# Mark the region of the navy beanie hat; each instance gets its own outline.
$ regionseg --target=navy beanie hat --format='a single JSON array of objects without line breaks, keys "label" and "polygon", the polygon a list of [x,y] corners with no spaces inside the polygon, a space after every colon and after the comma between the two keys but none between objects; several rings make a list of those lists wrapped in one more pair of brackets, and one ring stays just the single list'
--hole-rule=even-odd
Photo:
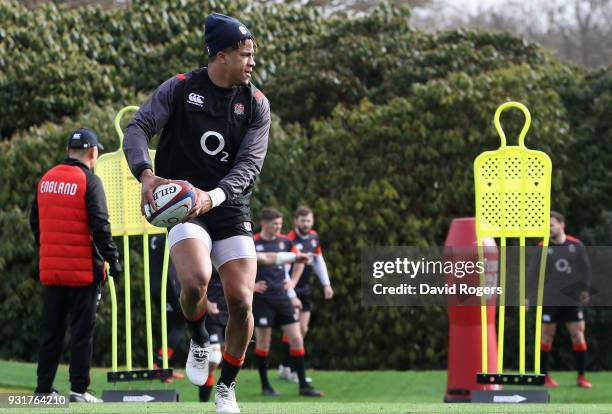
[{"label": "navy beanie hat", "polygon": [[213,13],[208,15],[205,21],[205,41],[209,57],[215,56],[220,51],[235,44],[244,39],[253,39],[253,36],[247,28],[238,20],[232,17],[217,13]]}]

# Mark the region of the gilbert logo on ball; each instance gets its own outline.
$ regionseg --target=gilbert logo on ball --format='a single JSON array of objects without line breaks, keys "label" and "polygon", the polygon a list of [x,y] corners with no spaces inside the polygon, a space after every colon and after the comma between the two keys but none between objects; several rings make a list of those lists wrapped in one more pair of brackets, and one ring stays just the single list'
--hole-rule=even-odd
[{"label": "gilbert logo on ball", "polygon": [[155,188],[153,192],[153,197],[155,205],[153,210],[149,204],[145,204],[145,215],[148,221],[153,225],[159,227],[171,227],[179,223],[184,219],[195,204],[196,198],[195,191],[193,187],[189,182],[180,180],[174,180],[167,184],[163,184]]}]

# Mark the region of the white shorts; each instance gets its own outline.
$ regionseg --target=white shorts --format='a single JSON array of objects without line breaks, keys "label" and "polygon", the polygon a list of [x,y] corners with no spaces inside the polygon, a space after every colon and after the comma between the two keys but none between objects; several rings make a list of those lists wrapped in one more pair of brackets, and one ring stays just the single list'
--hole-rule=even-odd
[{"label": "white shorts", "polygon": [[249,258],[256,259],[256,255],[255,246],[252,238],[248,236],[242,235],[233,236],[225,239],[219,240],[213,242],[207,231],[202,227],[196,224],[188,222],[179,224],[171,228],[168,234],[168,241],[170,250],[177,243],[183,240],[193,238],[202,240],[207,247],[210,255],[213,266],[218,269],[228,261],[245,258]]}]

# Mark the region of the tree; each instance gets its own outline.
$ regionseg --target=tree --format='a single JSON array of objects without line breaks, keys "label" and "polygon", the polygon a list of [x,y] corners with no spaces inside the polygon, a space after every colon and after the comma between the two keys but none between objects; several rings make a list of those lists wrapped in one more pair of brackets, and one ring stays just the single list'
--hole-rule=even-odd
[{"label": "tree", "polygon": [[317,8],[326,16],[339,13],[350,15],[365,15],[383,3],[390,5],[396,8],[405,7],[412,9],[427,7],[432,4],[434,0],[344,0],[258,0],[257,3],[270,4],[277,4],[282,3],[290,5],[299,5],[302,7]]},{"label": "tree", "polygon": [[463,26],[486,31],[509,32],[540,43],[544,46],[553,50],[563,59],[589,67],[607,65],[612,62],[612,0],[555,0],[551,1],[537,0],[531,2],[523,1],[511,1],[489,6],[480,6],[467,14],[463,8],[455,7],[450,0],[438,0],[433,4],[412,18],[416,26],[436,29]]}]

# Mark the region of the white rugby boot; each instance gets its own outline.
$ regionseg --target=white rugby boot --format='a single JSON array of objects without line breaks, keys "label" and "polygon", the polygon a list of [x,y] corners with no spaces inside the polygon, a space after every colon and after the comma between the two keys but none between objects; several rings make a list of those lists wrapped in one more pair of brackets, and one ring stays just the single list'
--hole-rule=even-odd
[{"label": "white rugby boot", "polygon": [[207,341],[204,346],[200,346],[192,340],[190,342],[190,348],[186,364],[186,374],[192,384],[199,386],[204,385],[208,377],[209,371],[209,355],[212,349],[211,345]]},{"label": "white rugby boot", "polygon": [[218,383],[216,387],[215,404],[216,402],[216,413],[240,413],[239,407],[236,401],[235,392],[235,387],[236,383],[232,382],[229,387],[222,383]]},{"label": "white rugby boot", "polygon": [[82,393],[78,393],[71,391],[70,390],[69,397],[69,402],[95,403],[102,403],[103,401],[104,400],[98,398],[93,395],[88,391],[86,391]]}]

